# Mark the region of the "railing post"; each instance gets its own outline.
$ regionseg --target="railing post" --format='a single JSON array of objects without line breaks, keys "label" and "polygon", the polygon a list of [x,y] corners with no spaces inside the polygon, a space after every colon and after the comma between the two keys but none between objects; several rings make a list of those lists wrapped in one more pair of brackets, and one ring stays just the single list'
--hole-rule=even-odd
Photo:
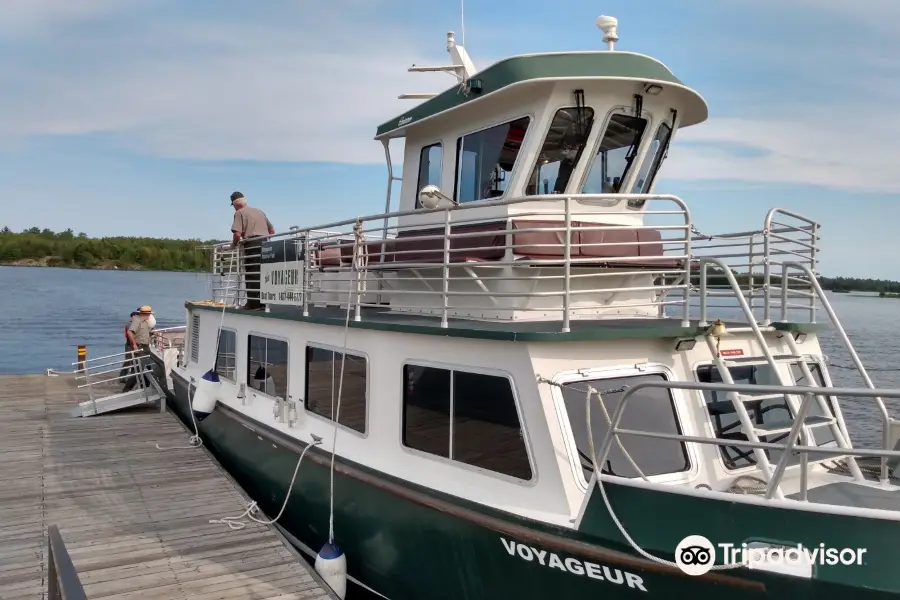
[{"label": "railing post", "polygon": [[309,231],[305,231],[302,236],[302,246],[304,271],[301,284],[302,288],[302,309],[304,318],[309,316],[309,287],[311,264],[311,260],[309,242]]},{"label": "railing post", "polygon": [[698,326],[705,327],[708,325],[707,316],[707,292],[708,265],[706,262],[702,262],[700,270],[700,313]]},{"label": "railing post", "polygon": [[771,324],[770,313],[771,268],[770,263],[771,258],[770,251],[770,219],[767,218],[763,234],[763,264],[764,270],[763,293],[763,315],[760,324],[767,327]]},{"label": "railing post", "polygon": [[570,277],[571,273],[571,237],[572,233],[571,220],[571,198],[567,196],[564,200],[565,226],[564,253],[563,307],[563,317],[562,332],[566,333],[570,331],[570,291],[571,281]]},{"label": "railing post", "polygon": [[444,210],[445,217],[444,224],[443,266],[442,267],[442,314],[440,327],[444,328],[448,328],[448,308],[449,300],[448,296],[449,288],[450,240],[451,231],[450,218],[450,208]]},{"label": "railing post", "polygon": [[84,370],[85,366],[86,358],[86,345],[82,344],[77,346],[77,369]]},{"label": "railing post", "polygon": [[[810,269],[814,276],[816,275],[817,249],[816,245],[818,225],[816,222],[811,225],[811,234],[810,265]],[[809,301],[810,305],[810,323],[816,323],[816,294],[810,293]],[[810,287],[810,292],[812,292],[813,287],[811,282]]]},{"label": "railing post", "polygon": [[690,327],[690,303],[691,279],[692,243],[691,237],[693,224],[691,216],[687,206],[682,203],[682,207],[685,217],[685,253],[684,276],[684,302],[682,320],[682,327]]}]

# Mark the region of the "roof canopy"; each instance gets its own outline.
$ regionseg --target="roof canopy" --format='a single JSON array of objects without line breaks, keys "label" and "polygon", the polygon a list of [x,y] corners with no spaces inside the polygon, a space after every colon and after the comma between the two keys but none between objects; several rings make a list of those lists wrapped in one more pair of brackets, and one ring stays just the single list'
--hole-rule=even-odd
[{"label": "roof canopy", "polygon": [[678,87],[686,96],[681,126],[687,126],[704,121],[708,114],[707,104],[698,93],[687,87],[662,63],[648,56],[629,52],[609,51],[594,51],[524,55],[507,58],[488,67],[471,78],[465,87],[455,85],[442,93],[418,105],[409,111],[382,124],[378,127],[375,139],[402,137],[407,127],[463,105],[474,100],[513,86],[517,84],[542,80],[575,79],[587,78],[629,80]]}]

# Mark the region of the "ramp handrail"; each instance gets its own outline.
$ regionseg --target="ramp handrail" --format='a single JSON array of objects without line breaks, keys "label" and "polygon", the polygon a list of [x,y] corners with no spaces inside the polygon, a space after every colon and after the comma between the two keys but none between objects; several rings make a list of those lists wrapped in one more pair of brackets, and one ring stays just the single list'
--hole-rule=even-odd
[{"label": "ramp handrail", "polygon": [[85,592],[67,549],[56,525],[50,525],[48,529],[48,561],[47,594],[48,600],[88,600]]},{"label": "ramp handrail", "polygon": [[785,471],[787,454],[801,453],[801,499],[806,500],[809,453],[831,455],[837,458],[848,456],[857,457],[869,457],[900,458],[900,452],[884,449],[863,449],[797,445],[793,443],[802,424],[802,415],[798,414],[791,432],[786,443],[755,442],[715,437],[705,437],[618,428],[624,411],[634,394],[644,388],[676,389],[701,392],[708,391],[764,394],[805,395],[804,406],[808,406],[811,397],[815,395],[884,398],[900,398],[900,389],[851,388],[748,384],[707,383],[674,381],[642,381],[626,388],[610,422],[610,427],[603,440],[598,453],[598,464],[604,465],[614,441],[620,435],[631,435],[650,438],[740,448],[771,450],[780,450],[784,452],[783,462],[768,481],[766,498],[770,499],[775,490],[780,488],[780,483]]}]

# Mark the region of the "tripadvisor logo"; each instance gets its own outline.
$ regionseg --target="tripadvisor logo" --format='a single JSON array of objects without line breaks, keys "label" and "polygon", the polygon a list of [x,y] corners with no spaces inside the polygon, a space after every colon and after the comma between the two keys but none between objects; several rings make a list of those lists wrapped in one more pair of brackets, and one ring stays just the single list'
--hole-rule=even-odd
[{"label": "tripadvisor logo", "polygon": [[831,548],[821,544],[817,547],[806,547],[801,544],[794,546],[755,547],[746,543],[739,545],[727,543],[720,543],[714,546],[705,536],[691,535],[683,539],[676,548],[675,561],[680,570],[688,575],[697,576],[707,574],[716,563],[718,547],[719,564],[741,564],[751,569],[781,566],[810,568],[814,565],[863,565],[863,557],[867,550],[860,548]]}]

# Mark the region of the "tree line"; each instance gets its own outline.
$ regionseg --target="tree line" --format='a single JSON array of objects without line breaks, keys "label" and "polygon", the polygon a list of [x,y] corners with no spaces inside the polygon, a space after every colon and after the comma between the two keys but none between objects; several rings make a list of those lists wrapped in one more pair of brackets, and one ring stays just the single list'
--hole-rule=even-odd
[{"label": "tree line", "polygon": [[71,229],[59,232],[33,227],[16,233],[4,226],[0,231],[0,264],[36,264],[50,266],[88,268],[108,268],[177,271],[208,271],[210,266],[209,252],[198,248],[216,241],[187,240],[141,237],[113,237],[91,238],[82,232],[77,234]]},{"label": "tree line", "polygon": [[[0,231],[0,264],[27,264],[32,261],[51,266],[90,268],[108,268],[183,271],[208,271],[210,267],[210,251],[200,250],[200,246],[215,244],[217,240],[202,241],[198,239],[181,240],[177,239],[140,237],[114,237],[92,238],[81,232],[76,234],[71,228],[60,232],[32,227],[20,232],[14,232],[4,226]],[[884,295],[900,293],[900,281],[846,277],[820,277],[819,282],[824,289],[837,292],[872,292]],[[712,286],[728,285],[724,277],[711,271],[708,283]],[[743,288],[748,284],[749,275],[738,273],[737,278]],[[773,286],[780,286],[780,277],[773,273],[771,280]],[[762,275],[755,275],[753,285],[762,286]]]}]

